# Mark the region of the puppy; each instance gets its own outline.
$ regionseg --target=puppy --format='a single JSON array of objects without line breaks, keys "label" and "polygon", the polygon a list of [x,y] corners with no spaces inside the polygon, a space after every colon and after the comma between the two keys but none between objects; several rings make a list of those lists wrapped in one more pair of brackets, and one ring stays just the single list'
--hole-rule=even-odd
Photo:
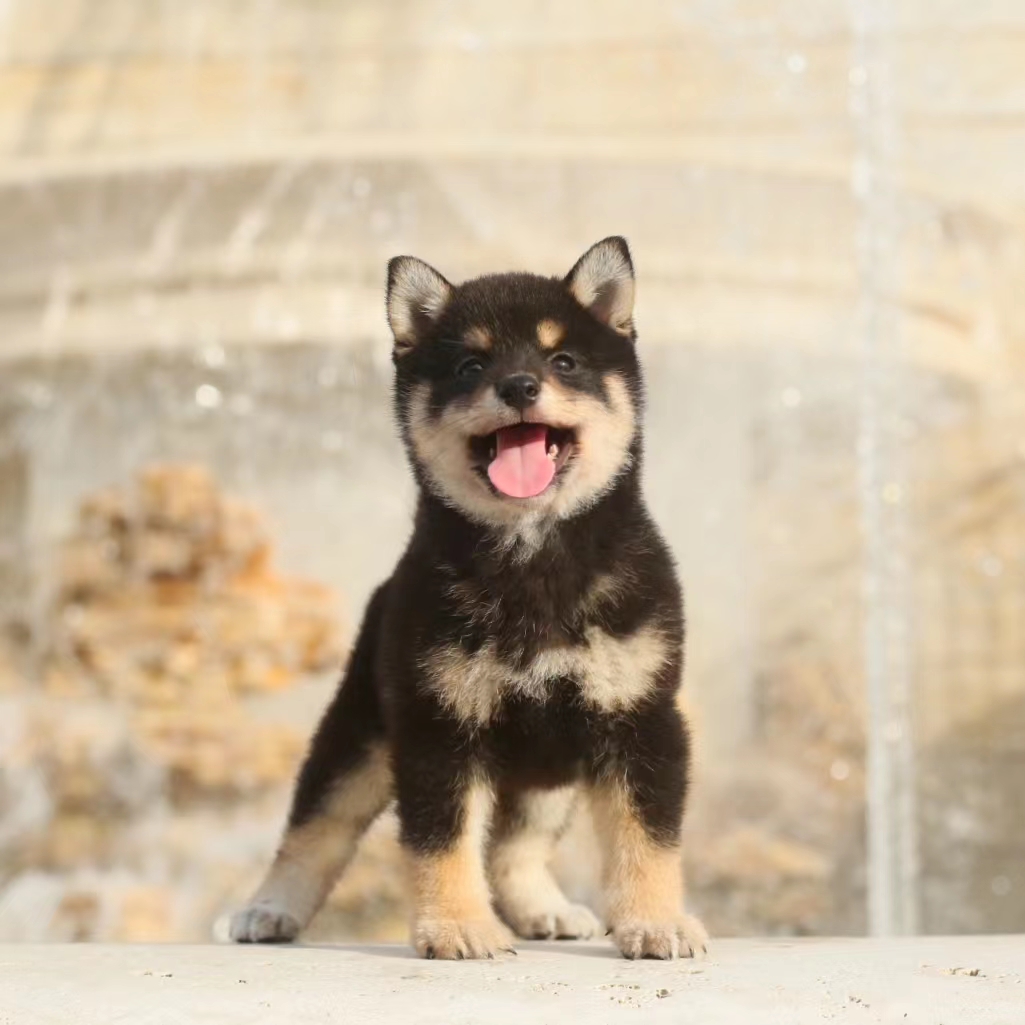
[{"label": "puppy", "polygon": [[232,917],[231,937],[238,942],[292,941],[311,919],[351,858],[361,835],[395,798],[413,896],[412,946],[427,958],[486,958],[512,948],[513,937],[590,937],[601,928],[591,910],[568,902],[549,871],[550,856],[579,793],[587,796],[604,850],[605,914],[609,933],[626,958],[691,956],[705,948],[702,924],[684,912],[680,833],[688,776],[688,729],[678,701],[683,661],[682,597],[669,551],[647,511],[641,494],[642,384],[633,319],[635,277],[626,241],[613,236],[591,247],[563,280],[526,274],[489,275],[454,286],[428,264],[411,257],[395,257],[388,267],[387,312],[394,339],[394,410],[419,492],[413,535],[393,574],[372,596],[340,688],[322,719],[298,779],[285,835],[271,869],[249,905]]}]

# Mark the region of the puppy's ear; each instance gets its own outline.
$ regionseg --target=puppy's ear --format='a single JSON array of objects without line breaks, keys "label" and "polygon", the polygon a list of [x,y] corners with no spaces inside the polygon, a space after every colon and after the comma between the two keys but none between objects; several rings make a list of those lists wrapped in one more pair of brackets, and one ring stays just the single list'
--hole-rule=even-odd
[{"label": "puppy's ear", "polygon": [[619,332],[632,338],[634,334],[632,319],[635,289],[635,282],[632,261],[627,243],[622,237],[613,236],[596,243],[579,259],[565,279],[565,285],[574,297],[599,320]]},{"label": "puppy's ear", "polygon": [[450,299],[453,289],[452,285],[430,265],[414,257],[398,256],[389,261],[388,269],[386,305],[388,319],[395,341],[395,356],[401,356],[412,350],[441,313]]}]

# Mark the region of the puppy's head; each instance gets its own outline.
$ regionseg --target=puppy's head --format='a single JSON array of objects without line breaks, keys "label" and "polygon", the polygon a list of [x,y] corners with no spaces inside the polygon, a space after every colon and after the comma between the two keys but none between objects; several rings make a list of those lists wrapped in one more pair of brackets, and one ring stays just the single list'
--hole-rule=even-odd
[{"label": "puppy's head", "polygon": [[641,388],[632,318],[635,277],[626,241],[613,237],[593,245],[563,280],[526,274],[489,275],[454,286],[430,266],[414,257],[398,257],[389,262],[387,311],[395,342],[396,405],[403,436],[419,480],[442,500],[479,523],[514,528],[526,519],[564,519],[589,506],[610,490],[630,465],[638,441]]}]

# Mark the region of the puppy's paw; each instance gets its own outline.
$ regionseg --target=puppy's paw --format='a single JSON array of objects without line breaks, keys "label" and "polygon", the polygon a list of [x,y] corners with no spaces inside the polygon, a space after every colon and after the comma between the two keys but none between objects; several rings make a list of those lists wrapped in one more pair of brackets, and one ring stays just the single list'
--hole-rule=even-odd
[{"label": "puppy's paw", "polygon": [[612,930],[612,937],[623,956],[630,959],[645,958],[663,959],[688,958],[702,955],[707,951],[708,935],[700,921],[695,917],[685,914],[666,921],[655,921],[634,919],[621,921]]},{"label": "puppy's paw", "polygon": [[548,909],[526,908],[517,910],[515,914],[505,912],[504,917],[519,936],[525,939],[588,939],[599,933],[603,927],[596,916],[584,905],[567,903]]},{"label": "puppy's paw", "polygon": [[232,916],[229,929],[230,940],[239,943],[281,943],[290,942],[296,938],[301,928],[300,923],[284,908],[272,903],[254,903],[240,910]]},{"label": "puppy's paw", "polygon": [[414,925],[413,944],[419,956],[430,959],[490,959],[503,952],[513,953],[514,936],[498,920],[493,918],[463,920],[453,919],[422,919]]}]

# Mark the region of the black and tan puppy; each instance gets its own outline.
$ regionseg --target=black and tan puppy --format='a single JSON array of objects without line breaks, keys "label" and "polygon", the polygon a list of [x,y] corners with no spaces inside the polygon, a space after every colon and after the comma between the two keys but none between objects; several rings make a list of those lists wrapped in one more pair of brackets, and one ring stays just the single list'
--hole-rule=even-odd
[{"label": "black and tan puppy", "polygon": [[600,929],[592,912],[567,900],[548,871],[551,854],[579,791],[587,795],[605,851],[605,914],[614,941],[627,958],[689,956],[705,947],[701,923],[684,913],[680,834],[688,770],[688,732],[680,706],[683,631],[682,600],[670,554],[645,508],[640,487],[642,386],[633,323],[634,276],[627,244],[611,237],[590,248],[564,280],[524,274],[489,275],[455,286],[417,258],[398,257],[389,266],[387,308],[395,343],[395,410],[419,490],[414,533],[391,578],[373,594],[342,685],[323,719],[300,774],[285,837],[269,874],[248,906],[233,917],[230,934],[237,941],[290,941],[308,923],[352,856],[359,838],[392,799],[396,799],[414,900],[413,945],[426,958],[489,957],[512,946],[510,928],[521,937],[588,937]]}]

